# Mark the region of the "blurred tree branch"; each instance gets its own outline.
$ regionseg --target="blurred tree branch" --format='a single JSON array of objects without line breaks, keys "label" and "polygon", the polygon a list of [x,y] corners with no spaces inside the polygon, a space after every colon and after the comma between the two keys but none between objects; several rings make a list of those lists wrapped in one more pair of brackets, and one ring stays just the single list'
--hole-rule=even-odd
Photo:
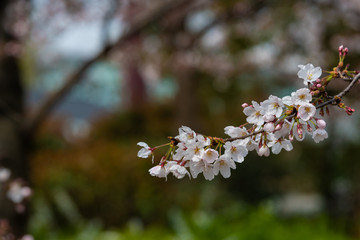
[{"label": "blurred tree branch", "polygon": [[51,94],[43,101],[30,119],[26,128],[27,132],[31,135],[35,133],[41,124],[47,117],[54,108],[67,93],[71,90],[73,86],[77,84],[81,81],[84,74],[94,63],[107,56],[112,51],[123,46],[129,40],[138,35],[143,30],[170,13],[174,10],[184,6],[185,7],[190,10],[186,5],[191,4],[195,7],[197,7],[201,4],[212,2],[210,1],[212,0],[206,1],[176,0],[178,1],[167,1],[140,16],[130,24],[127,31],[114,43],[106,44],[103,48],[97,55],[85,62],[77,69],[65,79],[63,86],[53,93]]}]

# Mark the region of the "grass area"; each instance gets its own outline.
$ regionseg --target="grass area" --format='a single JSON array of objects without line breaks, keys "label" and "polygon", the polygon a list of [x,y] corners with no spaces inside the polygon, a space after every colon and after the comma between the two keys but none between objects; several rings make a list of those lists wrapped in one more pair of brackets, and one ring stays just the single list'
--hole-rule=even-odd
[{"label": "grass area", "polygon": [[98,221],[88,222],[85,224],[80,224],[70,231],[65,231],[33,232],[35,239],[39,240],[43,239],[50,240],[95,240],[99,239],[104,240],[151,240],[155,239],[162,240],[210,240],[212,239],[217,240],[221,239],[228,240],[246,239],[255,240],[317,240],[350,240],[351,238],[347,236],[338,229],[334,229],[325,218],[321,217],[311,218],[302,218],[280,219],[272,214],[267,208],[261,207],[250,211],[240,206],[232,206],[220,213],[210,213],[206,211],[197,211],[189,215],[177,210],[173,210],[169,212],[170,226],[169,228],[162,226],[152,226],[144,227],[140,219],[134,219],[129,221],[126,227],[120,230],[105,230]]}]

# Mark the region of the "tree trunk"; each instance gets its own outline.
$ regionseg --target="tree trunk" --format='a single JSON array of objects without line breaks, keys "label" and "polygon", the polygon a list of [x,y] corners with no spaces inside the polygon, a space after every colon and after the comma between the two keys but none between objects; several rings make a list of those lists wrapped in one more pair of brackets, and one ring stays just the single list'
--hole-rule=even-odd
[{"label": "tree trunk", "polygon": [[[26,141],[27,139],[23,130],[24,122],[24,114],[23,107],[24,97],[19,66],[17,58],[6,53],[6,44],[14,39],[4,30],[4,13],[6,8],[12,1],[1,1],[0,8],[0,96],[0,166],[5,167],[11,170],[11,179],[21,179],[28,183],[29,177],[29,169],[27,159],[27,146]],[[12,229],[12,232],[17,236],[24,234],[26,230],[27,214],[27,210],[21,214],[15,210],[15,206],[7,197],[3,187],[0,193],[0,219],[7,219]]]}]

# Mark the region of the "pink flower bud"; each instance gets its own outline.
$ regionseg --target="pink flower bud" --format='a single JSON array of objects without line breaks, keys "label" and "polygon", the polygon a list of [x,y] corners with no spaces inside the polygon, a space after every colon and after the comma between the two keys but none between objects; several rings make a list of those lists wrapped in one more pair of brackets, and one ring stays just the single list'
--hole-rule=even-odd
[{"label": "pink flower bud", "polygon": [[297,126],[297,132],[300,138],[302,138],[303,131],[302,126],[303,125],[299,124]]},{"label": "pink flower bud", "polygon": [[348,53],[349,49],[346,47],[343,52],[344,52],[344,56],[345,55]]},{"label": "pink flower bud", "polygon": [[323,129],[326,127],[326,123],[323,119],[319,119],[316,121],[317,123],[318,128]]},{"label": "pink flower bud", "polygon": [[241,106],[244,108],[248,107],[249,105],[247,103],[243,103]]},{"label": "pink flower bud", "polygon": [[307,130],[308,132],[312,132],[313,130],[311,126],[309,125],[311,124],[307,124]]},{"label": "pink flower bud", "polygon": [[352,115],[353,112],[355,112],[355,109],[349,107],[345,107],[347,108],[345,109],[347,114],[350,115]]},{"label": "pink flower bud", "polygon": [[293,130],[291,129],[289,136],[289,140],[292,141],[294,140]]},{"label": "pink flower bud", "polygon": [[321,84],[317,84],[316,86],[317,88],[321,88],[323,86]]},{"label": "pink flower bud", "polygon": [[281,123],[279,124],[277,124],[275,128],[275,131],[279,131],[282,127],[283,124]]},{"label": "pink flower bud", "polygon": [[264,125],[264,130],[267,132],[273,132],[275,128],[273,123],[269,122]]},{"label": "pink flower bud", "polygon": [[321,81],[321,79],[316,79],[316,83],[320,83]]},{"label": "pink flower bud", "polygon": [[344,47],[342,46],[344,45],[340,45],[338,49],[339,53],[342,53]]}]

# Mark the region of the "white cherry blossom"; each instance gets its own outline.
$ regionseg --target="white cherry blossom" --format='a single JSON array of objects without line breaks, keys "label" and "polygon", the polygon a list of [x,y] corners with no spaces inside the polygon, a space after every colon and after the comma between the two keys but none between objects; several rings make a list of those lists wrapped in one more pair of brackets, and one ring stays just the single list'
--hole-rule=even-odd
[{"label": "white cherry blossom", "polygon": [[150,147],[144,142],[138,142],[137,145],[142,147],[138,152],[137,156],[141,158],[148,158],[152,153],[152,151]]},{"label": "white cherry blossom", "polygon": [[298,115],[303,121],[307,121],[315,115],[316,109],[314,105],[309,103],[302,103],[298,109]]},{"label": "white cherry blossom", "polygon": [[214,164],[213,169],[214,174],[216,175],[220,172],[223,177],[225,178],[229,178],[231,174],[231,170],[229,169],[236,169],[236,165],[235,163],[229,155],[224,154],[219,157]]},{"label": "white cherry blossom", "polygon": [[276,96],[270,95],[268,99],[263,102],[262,103],[261,105],[263,109],[262,110],[262,114],[265,115],[275,115],[277,118],[280,117],[283,111],[284,104],[280,98]]},{"label": "white cherry blossom", "polygon": [[288,120],[286,118],[282,124],[281,129],[277,131],[275,131],[274,136],[275,134],[275,138],[286,137],[289,135],[290,131],[293,126],[293,120],[290,121]]},{"label": "white cherry blossom", "polygon": [[185,144],[184,142],[179,142],[177,145],[178,148],[175,150],[175,154],[173,155],[173,159],[176,160],[182,160],[186,155],[187,157],[187,149],[188,149]]},{"label": "white cherry blossom", "polygon": [[241,141],[237,140],[236,141],[230,142],[226,142],[224,146],[225,150],[225,154],[226,154],[231,157],[234,161],[240,163],[244,161],[244,157],[248,154],[248,152],[247,148],[243,145],[242,145]]},{"label": "white cherry blossom", "polygon": [[203,173],[205,179],[208,180],[212,180],[214,177],[213,165],[211,164],[209,164],[202,159],[200,161],[196,162],[190,162],[190,171],[193,178],[195,178],[197,177],[199,173]]},{"label": "white cherry blossom", "polygon": [[211,180],[213,179],[215,175],[213,169],[213,167],[208,165],[205,165],[205,167],[202,172],[204,176],[205,179],[210,181]]},{"label": "white cherry blossom", "polygon": [[258,148],[260,138],[257,134],[257,136],[249,138],[249,140],[245,146],[248,151],[252,151]]},{"label": "white cherry blossom", "polygon": [[257,152],[259,156],[263,156],[268,157],[270,155],[270,151],[269,147],[265,144],[263,144],[257,151]]},{"label": "white cherry blossom", "polygon": [[212,163],[219,157],[219,153],[213,149],[208,149],[206,150],[205,150],[202,156],[202,159],[208,163]]},{"label": "white cherry blossom", "polygon": [[296,91],[291,94],[292,100],[292,102],[296,105],[300,105],[305,103],[309,103],[312,99],[312,96],[309,89],[307,88],[302,88]]},{"label": "white cherry blossom", "polygon": [[293,102],[293,98],[290,96],[286,96],[282,98],[282,99],[283,104],[290,106],[296,103]]},{"label": "white cherry blossom", "polygon": [[194,138],[194,141],[192,140],[188,142],[185,143],[186,148],[185,153],[186,151],[184,158],[189,159],[187,160],[192,160],[197,161],[193,159],[196,156],[200,156],[203,154],[204,150],[204,148],[210,144],[210,140],[201,135],[199,135]]},{"label": "white cherry blossom", "polygon": [[309,85],[307,84],[312,84],[314,81],[320,77],[322,73],[322,69],[319,67],[315,67],[311,64],[308,64],[304,65],[300,65],[298,66],[300,69],[298,73],[297,72],[298,77],[304,80],[304,85],[307,86]]},{"label": "white cherry blossom", "polygon": [[293,148],[291,141],[283,138],[280,138],[276,140],[274,145],[273,145],[271,149],[273,154],[279,154],[282,149],[285,149],[287,151],[291,151]]},{"label": "white cherry blossom", "polygon": [[180,179],[184,177],[186,175],[188,175],[190,178],[190,175],[188,171],[185,167],[180,165],[176,163],[174,164],[173,164],[169,167],[169,171],[177,178]]},{"label": "white cherry blossom", "polygon": [[176,137],[182,142],[188,142],[195,141],[196,139],[196,134],[191,128],[184,126],[183,126],[179,128],[179,136]]},{"label": "white cherry blossom", "polygon": [[253,101],[252,102],[252,106],[245,107],[243,111],[246,116],[248,116],[246,119],[248,123],[251,123],[260,126],[264,123],[263,116],[261,113],[262,112],[262,108],[257,102]]},{"label": "white cherry blossom", "polygon": [[313,136],[312,137],[316,143],[320,143],[319,142],[324,140],[324,139],[328,138],[328,134],[325,129],[317,128],[319,129],[317,129],[313,132]]},{"label": "white cherry blossom", "polygon": [[243,128],[231,126],[228,126],[224,128],[225,132],[225,134],[229,135],[231,138],[242,137],[248,135],[248,130],[247,132],[246,128],[242,127]]},{"label": "white cherry blossom", "polygon": [[168,174],[164,166],[158,165],[156,166],[155,166],[150,169],[149,168],[149,172],[151,176],[155,176],[161,178],[166,178],[167,174]]}]

